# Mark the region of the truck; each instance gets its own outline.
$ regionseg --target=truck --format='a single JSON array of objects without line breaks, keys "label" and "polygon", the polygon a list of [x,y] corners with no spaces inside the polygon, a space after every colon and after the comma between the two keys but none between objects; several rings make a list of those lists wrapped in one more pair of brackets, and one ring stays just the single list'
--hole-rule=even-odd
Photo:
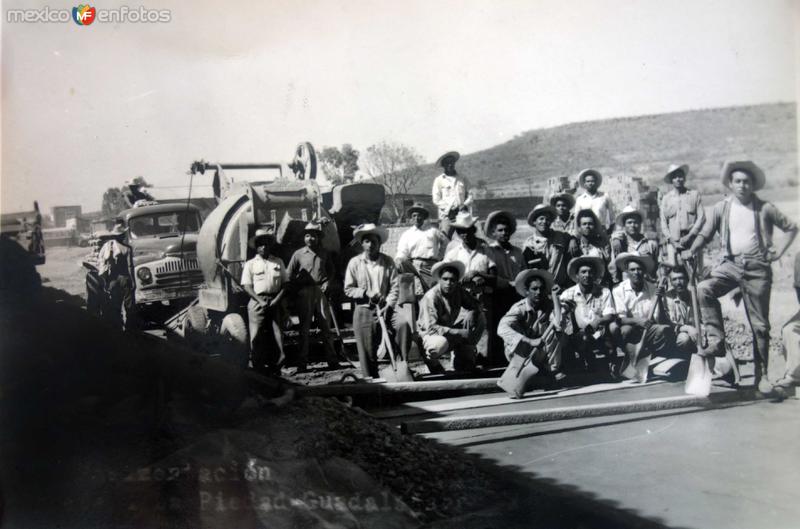
[{"label": "truck", "polygon": [[[197,242],[197,257],[203,283],[192,303],[169,322],[168,328],[188,341],[192,347],[206,350],[242,367],[246,368],[249,356],[247,317],[248,296],[241,287],[240,282],[243,265],[255,253],[248,243],[258,228],[272,228],[277,242],[276,254],[287,264],[293,252],[303,245],[303,231],[306,224],[315,219],[323,225],[322,246],[331,253],[341,274],[347,261],[357,250],[350,245],[353,238],[353,228],[359,224],[378,221],[385,199],[384,186],[370,183],[353,183],[321,187],[316,180],[317,165],[315,150],[309,142],[302,142],[296,148],[291,163],[248,163],[244,164],[193,162],[190,172],[193,176],[210,171],[214,173],[212,185],[217,205],[208,215],[200,229]],[[275,177],[270,179],[259,177],[253,181],[237,180],[227,173],[256,170],[260,172],[271,171]],[[286,345],[291,346],[292,330],[288,330]],[[342,303],[334,303],[338,312]]]},{"label": "truck", "polygon": [[[161,204],[151,200],[143,201],[139,200],[132,207],[121,212],[116,220],[124,229],[124,234],[119,236],[110,231],[96,231],[91,241],[91,251],[82,264],[86,270],[87,309],[95,315],[108,317],[113,321],[121,321],[125,328],[149,327],[161,324],[176,312],[188,305],[195,297],[203,281],[196,253],[197,236],[203,221],[197,206],[186,203]],[[128,247],[128,269],[130,273],[132,293],[132,310],[112,299],[105,280],[100,271],[99,253],[104,244],[112,238],[117,238],[121,244]]]}]

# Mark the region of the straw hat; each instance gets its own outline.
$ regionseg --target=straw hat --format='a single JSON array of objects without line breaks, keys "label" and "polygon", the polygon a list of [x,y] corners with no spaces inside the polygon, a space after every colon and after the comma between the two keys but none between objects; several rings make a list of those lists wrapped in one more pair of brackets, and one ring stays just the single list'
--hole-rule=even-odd
[{"label": "straw hat", "polygon": [[529,225],[533,226],[536,218],[542,215],[549,215],[551,221],[555,219],[557,215],[556,210],[551,206],[547,204],[542,203],[535,206],[528,216],[527,221]]},{"label": "straw hat", "polygon": [[453,158],[455,163],[460,157],[460,153],[456,151],[449,151],[439,157],[436,162],[435,166],[442,166],[445,159],[449,158]]},{"label": "straw hat", "polygon": [[573,194],[564,192],[565,193],[559,193],[552,196],[549,201],[551,206],[555,207],[557,201],[561,200],[567,202],[570,211],[575,205],[576,200]]},{"label": "straw hat", "polygon": [[248,247],[255,248],[259,239],[268,239],[272,242],[275,242],[275,237],[274,233],[272,229],[264,228],[258,228],[253,237],[250,238],[248,242]]},{"label": "straw hat", "polygon": [[623,271],[627,270],[628,263],[632,261],[638,262],[645,270],[648,275],[652,275],[655,271],[655,264],[653,260],[650,256],[631,253],[623,252],[614,261],[617,270]]},{"label": "straw hat", "polygon": [[439,279],[444,270],[449,269],[454,269],[457,271],[459,280],[463,279],[465,272],[465,266],[462,262],[458,261],[441,261],[433,265],[431,272],[432,277],[437,280]]},{"label": "straw hat", "polygon": [[378,226],[373,223],[359,225],[354,231],[352,236],[360,242],[361,242],[366,235],[376,235],[380,240],[380,244],[385,243],[388,238],[388,229],[382,226]]},{"label": "straw hat", "polygon": [[632,205],[627,205],[619,214],[616,219],[616,224],[623,227],[627,219],[627,218],[637,216],[639,217],[639,221],[642,222],[644,217],[642,213]]},{"label": "straw hat", "polygon": [[510,212],[506,211],[493,211],[488,215],[484,225],[484,231],[487,235],[491,236],[495,225],[503,221],[509,226],[512,234],[516,231],[517,225],[516,220]]},{"label": "straw hat", "polygon": [[414,212],[418,212],[422,214],[427,218],[430,217],[430,213],[426,207],[420,202],[416,202],[411,205],[406,212],[406,218],[410,218],[411,214]]},{"label": "straw hat", "polygon": [[579,173],[578,177],[578,181],[581,187],[583,187],[586,176],[592,175],[596,177],[597,182],[597,186],[600,187],[602,183],[603,178],[601,174],[597,170],[593,169],[585,169]]},{"label": "straw hat", "polygon": [[664,177],[664,181],[671,184],[672,180],[676,173],[681,172],[683,173],[685,177],[689,175],[689,166],[686,164],[676,165],[678,164],[671,164],[667,172]]},{"label": "straw hat", "polygon": [[587,265],[594,267],[596,274],[595,273],[597,281],[601,280],[605,273],[605,264],[602,258],[593,256],[579,256],[569,261],[567,268],[567,274],[576,284],[578,281],[578,272],[581,267]]},{"label": "straw hat", "polygon": [[730,188],[731,174],[736,171],[745,172],[751,176],[753,185],[753,190],[758,191],[764,187],[766,179],[764,171],[751,161],[727,161],[723,166],[721,177],[722,184],[726,187]]},{"label": "straw hat", "polygon": [[473,217],[469,211],[460,211],[456,216],[456,220],[452,222],[451,227],[459,229],[468,229],[474,226],[478,219],[477,217]]},{"label": "straw hat", "polygon": [[520,272],[516,277],[514,281],[514,285],[516,290],[520,296],[525,297],[527,296],[527,287],[530,281],[535,277],[542,279],[545,285],[546,292],[548,293],[552,290],[554,282],[553,276],[548,271],[541,269],[528,269]]}]

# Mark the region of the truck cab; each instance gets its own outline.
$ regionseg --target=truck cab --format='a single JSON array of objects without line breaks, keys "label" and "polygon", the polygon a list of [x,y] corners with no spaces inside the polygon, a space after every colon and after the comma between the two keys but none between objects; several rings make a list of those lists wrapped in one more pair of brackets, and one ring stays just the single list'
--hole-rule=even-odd
[{"label": "truck cab", "polygon": [[[139,314],[145,319],[158,321],[160,307],[169,306],[171,312],[178,310],[196,297],[204,278],[198,264],[196,248],[197,237],[202,221],[199,209],[194,205],[183,203],[159,204],[152,201],[123,211],[118,215],[126,231],[118,240],[128,249],[133,302]],[[96,301],[107,298],[100,275],[99,253],[104,243],[114,237],[109,233],[98,233],[91,253],[85,261],[87,272],[87,298]],[[107,303],[89,303],[90,307],[108,307]]]}]

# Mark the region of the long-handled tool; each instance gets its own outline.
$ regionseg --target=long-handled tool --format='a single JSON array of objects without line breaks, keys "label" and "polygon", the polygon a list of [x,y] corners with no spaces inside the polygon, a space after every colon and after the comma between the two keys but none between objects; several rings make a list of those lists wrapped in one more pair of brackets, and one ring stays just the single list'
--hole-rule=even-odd
[{"label": "long-handled tool", "polygon": [[388,352],[391,364],[391,370],[384,368],[381,372],[381,377],[388,382],[411,382],[415,380],[408,366],[407,360],[401,356],[399,359],[396,359],[394,351],[388,331],[384,316],[386,307],[377,309],[377,316],[382,332],[382,341]]},{"label": "long-handled tool", "polygon": [[333,348],[335,353],[340,359],[345,361],[349,366],[355,369],[356,367],[346,356],[343,351],[344,343],[335,313],[326,295],[323,293],[321,296],[321,301],[323,309],[327,308],[327,310],[331,317],[337,337],[337,344],[335,344]]},{"label": "long-handled tool", "polygon": [[706,337],[702,331],[696,280],[695,262],[687,262],[687,272],[689,276],[689,288],[691,297],[694,325],[697,331],[697,352],[692,354],[685,386],[685,393],[704,397],[709,395],[712,383],[714,358],[708,354]]}]

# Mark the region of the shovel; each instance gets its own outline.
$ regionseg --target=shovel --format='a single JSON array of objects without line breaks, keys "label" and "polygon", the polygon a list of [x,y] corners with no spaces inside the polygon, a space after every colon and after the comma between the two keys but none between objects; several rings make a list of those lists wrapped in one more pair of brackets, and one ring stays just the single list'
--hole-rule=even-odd
[{"label": "shovel", "polygon": [[[649,366],[650,366],[650,354],[642,355],[642,349],[644,348],[647,332],[644,331],[642,337],[636,346],[632,359],[622,373],[625,378],[632,379],[642,383],[647,382]],[[652,321],[656,311],[661,301],[661,297],[657,296],[653,304],[649,313],[648,320]],[[662,287],[666,278],[659,279],[659,283]]]},{"label": "shovel", "polygon": [[409,368],[405,358],[396,359],[394,351],[388,331],[384,316],[385,309],[381,310],[380,307],[377,312],[378,319],[382,332],[382,343],[387,349],[391,364],[391,368],[387,367],[380,370],[380,377],[386,380],[386,382],[413,382],[414,378]]},{"label": "shovel", "polygon": [[689,288],[691,297],[694,322],[695,327],[698,333],[697,353],[692,354],[685,385],[685,393],[691,395],[705,397],[709,395],[711,389],[713,374],[713,358],[708,356],[704,349],[707,345],[703,337],[700,315],[696,281],[696,273],[693,260],[687,267],[687,271],[689,275]]}]

